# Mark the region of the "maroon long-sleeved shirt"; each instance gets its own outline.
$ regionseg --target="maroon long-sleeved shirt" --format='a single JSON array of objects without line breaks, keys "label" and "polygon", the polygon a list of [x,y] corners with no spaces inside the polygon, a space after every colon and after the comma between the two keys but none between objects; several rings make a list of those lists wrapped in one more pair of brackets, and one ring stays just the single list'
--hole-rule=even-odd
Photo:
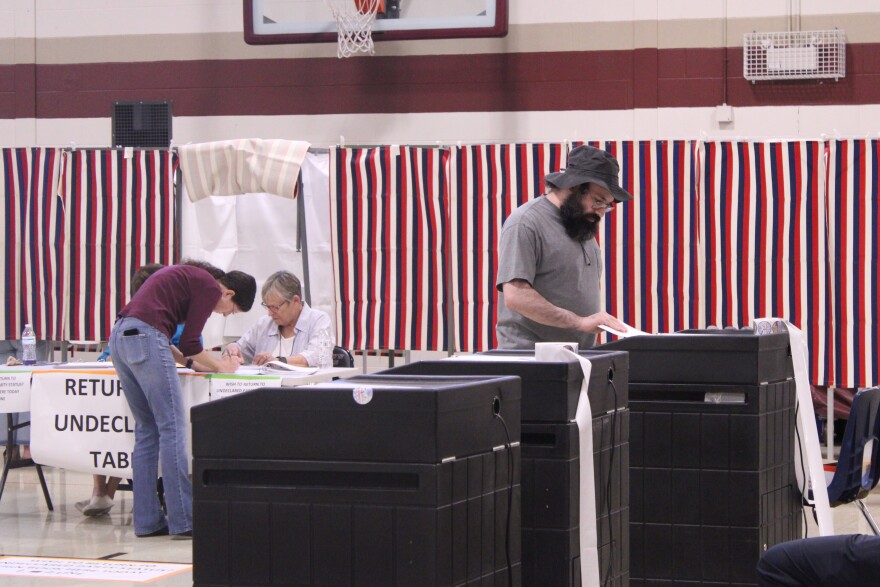
[{"label": "maroon long-sleeved shirt", "polygon": [[222,295],[220,286],[211,274],[201,268],[185,265],[173,265],[159,270],[148,278],[125,307],[119,312],[120,316],[137,318],[165,333],[170,340],[178,325],[183,323],[184,327],[178,347],[184,356],[192,356],[201,352],[203,348],[199,340],[203,327]]}]

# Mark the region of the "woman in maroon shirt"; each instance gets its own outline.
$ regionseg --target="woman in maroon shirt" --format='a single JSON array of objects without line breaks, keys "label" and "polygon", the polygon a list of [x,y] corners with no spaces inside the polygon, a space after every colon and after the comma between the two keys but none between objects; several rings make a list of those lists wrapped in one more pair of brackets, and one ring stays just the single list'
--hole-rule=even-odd
[{"label": "woman in maroon shirt", "polygon": [[[132,457],[135,536],[192,535],[192,486],[188,476],[188,457],[186,449],[186,422],[176,365],[178,361],[190,365],[197,360],[203,368],[216,372],[231,373],[237,369],[239,361],[230,357],[216,358],[201,347],[200,334],[212,311],[227,316],[238,311],[249,311],[257,291],[254,277],[238,271],[225,272],[201,261],[185,261],[180,264],[160,269],[149,278],[121,311],[110,337],[111,357],[136,423],[134,451]],[[167,517],[163,512],[155,487],[161,460]],[[170,339],[181,322],[184,326],[177,351],[170,344]]]}]

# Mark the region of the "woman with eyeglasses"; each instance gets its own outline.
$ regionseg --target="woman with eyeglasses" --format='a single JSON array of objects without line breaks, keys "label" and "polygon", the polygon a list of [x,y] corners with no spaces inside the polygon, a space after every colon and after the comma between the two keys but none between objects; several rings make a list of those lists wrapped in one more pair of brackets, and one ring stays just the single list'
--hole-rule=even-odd
[{"label": "woman with eyeglasses", "polygon": [[322,333],[330,338],[330,345],[334,344],[330,318],[327,313],[311,308],[302,298],[302,289],[300,281],[293,273],[281,270],[268,277],[261,290],[262,304],[269,314],[261,318],[236,342],[229,344],[224,351],[224,355],[240,358],[243,362],[261,365],[273,360],[304,367],[319,365],[320,341]]}]

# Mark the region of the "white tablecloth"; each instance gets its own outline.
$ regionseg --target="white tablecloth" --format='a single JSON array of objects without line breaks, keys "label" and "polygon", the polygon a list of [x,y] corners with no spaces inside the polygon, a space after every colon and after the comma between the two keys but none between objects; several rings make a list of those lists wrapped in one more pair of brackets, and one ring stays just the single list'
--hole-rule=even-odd
[{"label": "white tablecloth", "polygon": [[[39,367],[33,368],[1,368],[0,373],[0,389],[15,390],[7,394],[8,403],[0,399],[1,411],[31,411],[31,453],[36,463],[78,471],[130,478],[135,423],[123,394],[119,380],[112,368],[81,368],[71,365],[64,368]],[[197,404],[264,386],[292,386],[316,383],[354,374],[355,370],[334,368],[303,376],[291,375],[273,376],[229,374],[200,374],[187,370],[180,370],[181,389],[186,411]]]}]

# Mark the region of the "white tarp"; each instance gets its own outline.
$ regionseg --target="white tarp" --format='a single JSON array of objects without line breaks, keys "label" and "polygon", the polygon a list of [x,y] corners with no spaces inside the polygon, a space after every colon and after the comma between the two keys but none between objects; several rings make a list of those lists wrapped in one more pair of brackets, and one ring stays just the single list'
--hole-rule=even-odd
[{"label": "white tarp", "polygon": [[258,294],[251,312],[224,317],[214,314],[203,330],[206,348],[210,348],[236,339],[266,312],[260,305],[259,289],[267,276],[281,269],[291,271],[303,281],[304,290],[310,293],[309,304],[334,316],[333,276],[330,253],[329,168],[329,154],[308,153],[302,164],[303,189],[298,197],[303,198],[307,240],[309,276],[304,275],[303,250],[297,250],[297,201],[263,193],[255,193],[236,196],[212,196],[194,203],[184,194],[181,207],[181,257],[205,260],[225,270],[236,269],[249,273],[257,279]]}]

